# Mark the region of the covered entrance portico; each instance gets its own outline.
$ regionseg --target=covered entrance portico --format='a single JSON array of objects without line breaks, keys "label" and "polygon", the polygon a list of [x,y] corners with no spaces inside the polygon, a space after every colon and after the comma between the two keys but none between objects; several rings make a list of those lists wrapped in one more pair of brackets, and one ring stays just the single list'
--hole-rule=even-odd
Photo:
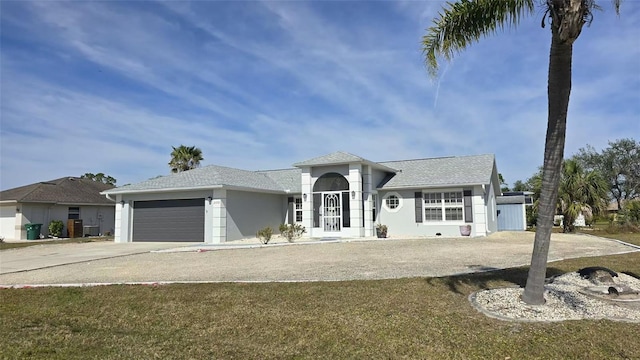
[{"label": "covered entrance portico", "polygon": [[317,178],[313,186],[313,227],[315,236],[328,237],[339,237],[343,235],[342,233],[351,226],[351,209],[349,197],[350,184],[348,180],[342,175],[336,172],[328,172]]},{"label": "covered entrance portico", "polygon": [[301,168],[301,189],[303,216],[302,225],[306,228],[308,236],[319,238],[354,237],[366,237],[375,235],[374,216],[375,207],[373,200],[376,190],[374,182],[378,182],[394,170],[386,167],[371,163],[361,158],[346,154],[338,154],[342,158],[337,158],[333,156],[313,159],[293,165]]}]

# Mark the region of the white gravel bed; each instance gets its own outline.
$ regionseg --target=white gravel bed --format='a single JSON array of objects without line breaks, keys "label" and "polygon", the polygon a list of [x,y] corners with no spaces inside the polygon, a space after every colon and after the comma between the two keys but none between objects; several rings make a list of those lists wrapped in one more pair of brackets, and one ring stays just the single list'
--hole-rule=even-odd
[{"label": "white gravel bed", "polygon": [[[629,306],[629,303],[600,299],[581,293],[585,288],[594,287],[593,283],[575,272],[564,274],[555,278],[552,283],[545,285],[545,292],[544,297],[547,302],[543,305],[529,305],[520,300],[524,288],[503,288],[479,291],[470,295],[470,300],[474,307],[488,316],[504,320],[529,321],[557,321],[591,319],[607,319],[621,321],[640,322],[640,305],[636,302],[635,306]],[[628,275],[620,273],[614,279],[615,284],[624,284],[636,291],[640,290],[640,280]]]}]

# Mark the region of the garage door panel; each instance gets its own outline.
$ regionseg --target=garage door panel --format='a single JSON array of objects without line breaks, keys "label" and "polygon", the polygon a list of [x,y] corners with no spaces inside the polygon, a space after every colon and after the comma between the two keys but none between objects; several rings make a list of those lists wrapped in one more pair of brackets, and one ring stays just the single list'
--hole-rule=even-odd
[{"label": "garage door panel", "polygon": [[141,201],[134,202],[133,223],[133,241],[165,241],[188,242],[204,242],[204,198],[197,199],[167,200]]}]

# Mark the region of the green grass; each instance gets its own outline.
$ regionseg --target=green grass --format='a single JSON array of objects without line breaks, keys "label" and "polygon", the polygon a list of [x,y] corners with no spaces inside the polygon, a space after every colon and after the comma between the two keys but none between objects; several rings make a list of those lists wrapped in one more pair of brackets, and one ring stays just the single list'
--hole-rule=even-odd
[{"label": "green grass", "polygon": [[[515,268],[494,272],[452,277],[365,281],[297,283],[171,285],[165,286],[114,286],[82,288],[13,289],[0,291],[0,332],[4,341],[0,351],[0,358],[79,359],[202,359],[225,358],[248,359],[262,358],[383,359],[409,358],[506,359],[623,359],[640,358],[640,324],[608,321],[572,321],[556,323],[520,323],[499,321],[480,314],[471,307],[467,299],[471,292],[481,289],[525,284],[527,268]],[[617,271],[640,274],[640,253],[566,260],[549,264],[548,276],[596,265],[609,267]]]},{"label": "green grass", "polygon": [[21,248],[39,245],[63,244],[70,243],[84,243],[88,242],[109,241],[113,241],[113,237],[86,237],[82,238],[77,238],[54,240],[49,240],[45,241],[39,240],[34,240],[27,242],[21,242],[17,243],[11,242],[4,242],[0,243],[0,251],[10,249]]},{"label": "green grass", "polygon": [[628,243],[640,246],[640,233],[626,233],[610,234],[603,230],[595,230],[591,231],[584,231],[584,233],[597,236],[614,239],[620,240]]}]

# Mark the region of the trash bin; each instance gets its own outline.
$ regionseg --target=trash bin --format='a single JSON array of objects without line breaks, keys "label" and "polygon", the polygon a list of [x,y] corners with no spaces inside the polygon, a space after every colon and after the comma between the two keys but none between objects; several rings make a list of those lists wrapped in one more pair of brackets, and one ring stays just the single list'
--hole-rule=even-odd
[{"label": "trash bin", "polygon": [[42,224],[35,224],[31,223],[29,224],[25,224],[25,226],[27,233],[27,240],[34,240],[39,239],[41,231],[41,228]]}]

